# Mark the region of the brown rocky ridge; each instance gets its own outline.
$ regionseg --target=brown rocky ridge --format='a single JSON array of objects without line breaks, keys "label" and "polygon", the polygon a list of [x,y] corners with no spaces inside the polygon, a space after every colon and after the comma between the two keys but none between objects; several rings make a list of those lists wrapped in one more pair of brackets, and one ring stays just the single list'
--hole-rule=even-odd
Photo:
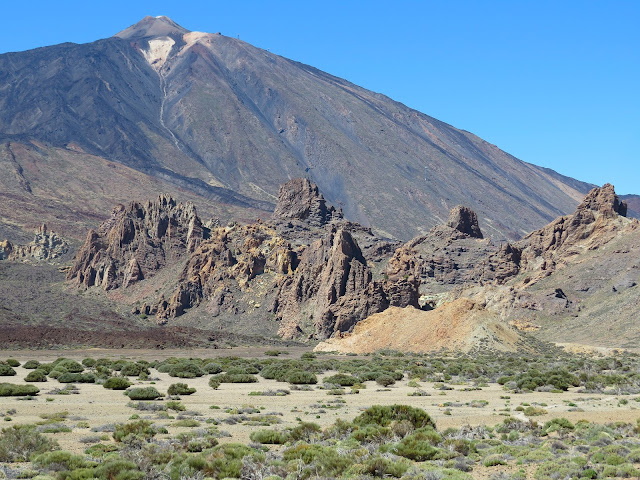
[{"label": "brown rocky ridge", "polygon": [[[369,229],[343,219],[308,180],[294,179],[281,187],[276,211],[270,221],[203,227],[192,206],[182,206],[163,196],[157,202],[116,209],[111,219],[89,235],[68,275],[70,280],[87,288],[97,284],[113,292],[112,298],[131,306],[135,314],[153,315],[159,324],[228,329],[250,329],[265,335],[307,339],[338,338],[356,328],[364,319],[389,309],[384,322],[397,317],[398,339],[409,327],[399,310],[406,307],[410,317],[428,318],[435,326],[455,322],[463,331],[476,332],[464,338],[480,340],[475,327],[496,333],[498,322],[509,339],[514,324],[546,340],[571,341],[570,334],[561,327],[582,318],[591,323],[599,319],[602,329],[607,323],[595,306],[607,306],[606,313],[631,311],[638,302],[639,258],[638,221],[624,218],[625,208],[610,185],[592,190],[572,215],[565,216],[513,243],[494,244],[483,236],[477,216],[466,207],[454,207],[446,225],[439,226],[401,246],[374,235]],[[454,345],[443,338],[437,345]],[[423,317],[418,309],[433,310]],[[612,342],[604,337],[590,341]],[[601,268],[605,276],[592,275]],[[615,292],[617,303],[609,299]]]},{"label": "brown rocky ridge", "polygon": [[[160,324],[173,323],[195,307],[202,306],[209,320],[262,315],[275,320],[270,332],[288,338],[298,337],[325,338],[337,332],[350,330],[358,321],[391,305],[417,305],[416,284],[406,279],[376,280],[370,267],[396,244],[374,236],[371,230],[344,220],[340,212],[329,206],[314,184],[305,179],[294,179],[281,187],[277,205],[272,219],[251,224],[203,227],[192,205],[182,206],[164,195],[155,202],[116,207],[111,218],[89,234],[68,274],[68,280],[85,288],[100,286],[106,290],[118,290],[122,298],[128,297],[134,304],[133,311],[138,314],[154,315]],[[134,284],[147,279],[149,284],[157,281],[151,278],[176,268],[180,273],[167,285],[162,285],[160,299],[144,293],[130,293]],[[364,254],[357,239],[367,246]]]},{"label": "brown rocky ridge", "polygon": [[[436,227],[426,236],[418,237],[397,250],[388,265],[392,272],[413,272],[420,280],[421,301],[435,309],[426,313],[411,309],[389,309],[360,322],[350,334],[338,335],[318,345],[317,350],[363,353],[385,348],[414,351],[430,351],[440,349],[470,350],[481,345],[494,349],[524,348],[532,343],[514,333],[516,329],[553,342],[576,342],[588,345],[637,348],[638,330],[635,325],[635,317],[640,308],[640,293],[636,285],[640,282],[640,225],[638,221],[625,218],[626,209],[609,184],[590,192],[572,215],[562,217],[512,245],[508,243],[498,247],[478,241],[470,243],[468,237],[442,227]],[[447,251],[436,263],[436,254]]]}]

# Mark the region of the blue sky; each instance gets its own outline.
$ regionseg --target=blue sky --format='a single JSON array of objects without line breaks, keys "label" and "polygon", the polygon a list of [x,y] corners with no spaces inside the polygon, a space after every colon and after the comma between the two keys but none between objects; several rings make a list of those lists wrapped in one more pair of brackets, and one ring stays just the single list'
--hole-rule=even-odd
[{"label": "blue sky", "polygon": [[187,29],[235,35],[253,45],[313,66],[390,97],[431,116],[474,133],[518,158],[594,184],[613,183],[619,193],[640,193],[640,1],[429,1],[222,1],[216,0],[183,2],[156,0],[93,2],[47,1],[5,2],[2,7],[4,21],[0,33],[0,52],[19,51],[68,41],[82,43],[113,35],[147,15],[167,15]]}]

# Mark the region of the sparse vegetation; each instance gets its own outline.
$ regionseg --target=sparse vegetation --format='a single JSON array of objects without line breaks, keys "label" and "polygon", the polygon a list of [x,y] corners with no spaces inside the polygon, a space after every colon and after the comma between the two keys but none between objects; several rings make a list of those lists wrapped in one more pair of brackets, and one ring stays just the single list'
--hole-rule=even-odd
[{"label": "sparse vegetation", "polygon": [[[315,478],[366,478],[380,475],[398,478],[470,479],[478,467],[493,479],[524,479],[517,467],[525,464],[535,479],[572,478],[638,477],[640,423],[614,423],[603,425],[557,417],[559,411],[605,402],[611,411],[630,410],[638,405],[634,396],[624,395],[640,385],[637,356],[581,357],[556,354],[539,358],[506,354],[491,356],[398,355],[387,352],[363,358],[339,358],[325,355],[309,356],[303,360],[271,357],[260,359],[224,357],[212,361],[196,359],[156,362],[110,361],[83,361],[84,372],[64,372],[62,362],[51,362],[49,373],[57,369],[59,380],[66,375],[93,375],[107,388],[127,388],[129,422],[100,425],[62,410],[42,415],[37,425],[24,426],[20,408],[0,413],[13,426],[27,429],[22,433],[34,446],[26,458],[34,475],[50,475],[63,480],[91,478],[141,479],[150,472],[163,472],[166,478],[232,476],[248,478]],[[423,398],[416,400],[430,412],[410,405],[374,405],[348,419],[332,420],[336,408],[353,407],[350,393],[360,389],[362,394],[380,396],[401,394],[410,403],[407,392],[419,393]],[[219,386],[223,381],[257,379],[256,373],[281,383],[270,382],[269,389],[253,391],[225,384],[223,393],[208,391],[221,408],[208,409],[206,414],[196,412],[198,402],[187,396],[195,390],[188,384]],[[469,408],[504,419],[498,425],[437,429],[432,416],[468,414]],[[78,437],[85,455],[54,451],[55,443],[37,447],[48,432],[80,431],[91,426],[94,434]],[[170,372],[187,365],[218,371],[209,378],[182,383],[166,382]],[[155,366],[162,366],[166,375],[148,380],[158,384],[132,387],[123,373],[131,364],[155,377]],[[226,443],[218,445],[218,436],[230,435],[220,428],[229,428],[235,437],[238,428],[249,428],[250,444]],[[268,399],[264,397],[290,395],[295,406],[290,413],[271,407],[286,399]],[[313,405],[298,404],[302,389],[318,391]],[[240,393],[236,404],[223,404],[235,387]],[[322,379],[319,385],[290,382],[291,378],[309,379]],[[151,402],[163,397],[157,386],[164,385],[169,396],[186,396]],[[499,396],[495,394],[497,379],[504,385]],[[598,390],[598,395],[565,393]],[[39,366],[28,374],[47,375]],[[5,429],[0,437],[0,456],[5,441]],[[530,394],[531,389],[546,392],[543,403],[539,393]],[[95,386],[80,386],[80,395]],[[19,389],[35,386],[4,384]],[[333,389],[342,395],[324,396]],[[537,415],[551,415],[541,421]],[[501,476],[508,467],[509,477]]]}]

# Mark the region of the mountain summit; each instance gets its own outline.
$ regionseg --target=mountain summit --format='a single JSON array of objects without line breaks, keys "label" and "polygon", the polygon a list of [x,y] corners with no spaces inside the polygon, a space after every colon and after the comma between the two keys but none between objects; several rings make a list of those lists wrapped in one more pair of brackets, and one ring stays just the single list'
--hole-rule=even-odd
[{"label": "mountain summit", "polygon": [[[226,35],[187,31],[167,17],[147,17],[115,36],[84,45],[64,44],[29,51],[0,55],[0,169],[13,173],[0,177],[0,221],[10,225],[26,225],[17,212],[34,212],[33,205],[50,204],[52,196],[47,185],[58,172],[80,172],[98,185],[92,190],[75,189],[73,201],[65,193],[54,198],[57,208],[67,208],[71,218],[79,205],[87,206],[86,218],[99,216],[107,204],[122,202],[125,195],[137,195],[135,201],[148,196],[124,186],[144,184],[137,175],[166,185],[162,190],[180,191],[202,198],[202,206],[228,214],[247,208],[244,218],[269,217],[274,208],[280,185],[293,178],[305,178],[317,185],[328,201],[342,211],[345,218],[373,228],[379,234],[406,240],[444,222],[453,206],[465,205],[476,211],[484,236],[496,239],[517,238],[574,209],[591,186],[519,160],[483,140],[385,97],[309,66],[279,56]],[[40,209],[46,222],[58,231],[65,231],[50,209]],[[11,192],[10,201],[3,202],[2,192]],[[97,206],[96,194],[106,200]]]},{"label": "mountain summit", "polygon": [[134,39],[152,37],[182,35],[190,31],[179,25],[168,17],[164,16],[146,16],[140,21],[113,36],[124,39]]}]

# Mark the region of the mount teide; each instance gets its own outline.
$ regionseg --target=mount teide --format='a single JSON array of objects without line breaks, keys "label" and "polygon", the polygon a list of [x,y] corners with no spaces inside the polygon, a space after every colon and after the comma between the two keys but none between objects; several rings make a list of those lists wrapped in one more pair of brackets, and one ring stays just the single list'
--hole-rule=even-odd
[{"label": "mount teide", "polygon": [[[279,185],[290,178],[306,177],[317,184],[330,202],[342,208],[346,217],[370,226],[384,234],[405,240],[444,221],[451,206],[465,203],[477,212],[486,235],[499,239],[517,238],[558,216],[572,211],[591,186],[517,159],[481,139],[344,80],[221,34],[190,32],[165,17],[148,17],[114,36],[88,44],[64,44],[0,56],[0,167],[10,173],[0,180],[0,194],[6,207],[0,210],[0,222],[20,228],[47,221],[53,228],[77,236],[115,201],[149,198],[149,192],[162,188],[188,200],[198,196],[206,212],[249,217],[270,215]],[[59,192],[49,183],[73,184],[72,195]],[[80,173],[103,187],[73,181]]]}]

